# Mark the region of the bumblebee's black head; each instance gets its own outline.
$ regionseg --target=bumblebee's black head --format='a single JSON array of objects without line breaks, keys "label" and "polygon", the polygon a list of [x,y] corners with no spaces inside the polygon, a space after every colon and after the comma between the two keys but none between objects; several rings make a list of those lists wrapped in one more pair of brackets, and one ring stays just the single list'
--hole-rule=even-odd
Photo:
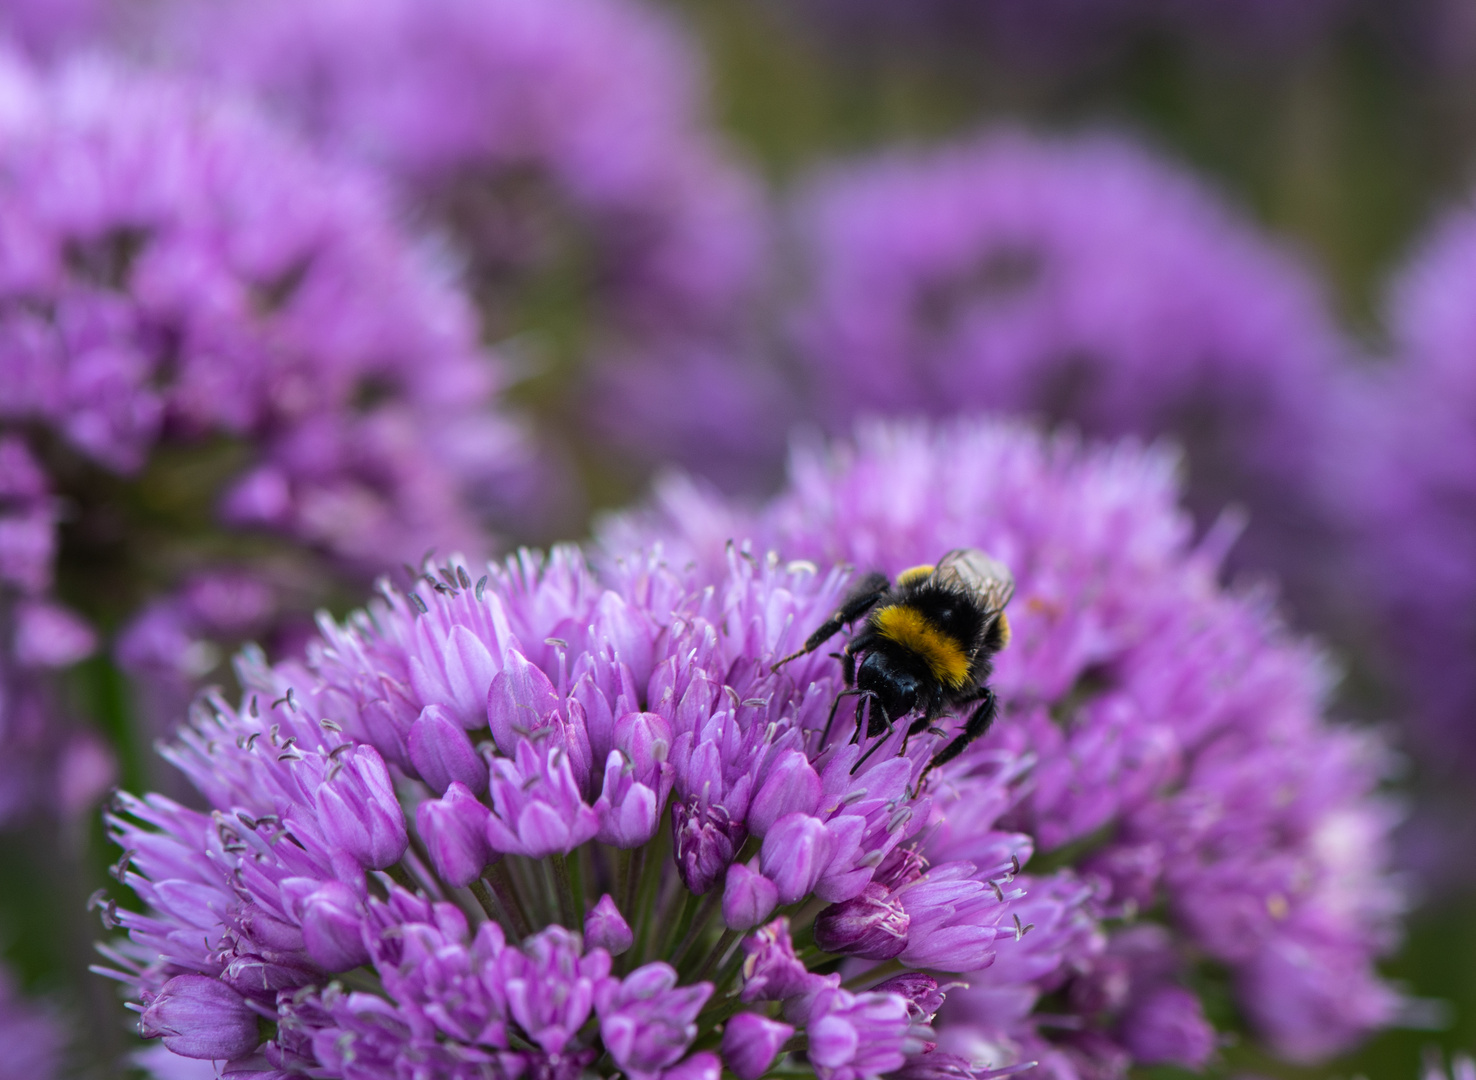
[{"label": "bumblebee's black head", "polygon": [[868,728],[868,735],[880,735],[887,726],[920,707],[927,710],[936,691],[937,681],[913,655],[891,643],[867,651],[857,671],[856,685],[863,695],[874,700]]}]

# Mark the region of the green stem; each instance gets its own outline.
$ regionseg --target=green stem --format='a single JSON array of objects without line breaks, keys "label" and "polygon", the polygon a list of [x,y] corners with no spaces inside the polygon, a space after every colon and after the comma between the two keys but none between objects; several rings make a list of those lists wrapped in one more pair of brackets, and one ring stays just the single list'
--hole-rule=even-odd
[{"label": "green stem", "polygon": [[512,930],[514,923],[506,907],[492,892],[485,881],[478,879],[470,883],[470,890],[488,917],[502,926],[504,930]]},{"label": "green stem", "polygon": [[578,922],[575,921],[575,899],[566,855],[554,852],[550,857],[548,864],[552,869],[556,898],[561,922],[568,928],[576,931],[582,929],[582,912]]},{"label": "green stem", "polygon": [[842,987],[847,990],[854,991],[878,983],[891,976],[906,970],[906,966],[900,960],[892,959],[842,982]]},{"label": "green stem", "polygon": [[398,884],[413,894],[419,890],[420,886],[408,869],[402,863],[398,862],[386,868],[385,872]]},{"label": "green stem", "polygon": [[532,932],[530,921],[520,902],[517,891],[512,885],[504,859],[498,861],[484,873],[484,879],[490,886],[492,891],[511,919],[513,928],[519,940],[529,937]]},{"label": "green stem", "polygon": [[713,967],[736,940],[737,936],[736,932],[730,929],[725,929],[704,958],[690,981],[703,981]]},{"label": "green stem", "polygon": [[704,898],[695,918],[691,919],[686,931],[669,957],[669,962],[674,966],[679,966],[685,956],[706,929],[721,901],[721,893],[715,889]]},{"label": "green stem", "polygon": [[698,908],[703,904],[703,898],[693,893],[687,892],[679,915],[662,941],[660,956],[664,959],[671,957],[676,943],[683,940],[691,927]]}]

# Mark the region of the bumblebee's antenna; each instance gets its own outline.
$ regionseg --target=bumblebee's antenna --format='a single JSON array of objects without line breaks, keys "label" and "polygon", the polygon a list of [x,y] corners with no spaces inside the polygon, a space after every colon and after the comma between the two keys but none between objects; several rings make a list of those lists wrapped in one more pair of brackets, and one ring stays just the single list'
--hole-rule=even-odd
[{"label": "bumblebee's antenna", "polygon": [[770,667],[770,674],[776,673],[780,667],[805,654],[811,650],[802,647],[802,648],[794,652],[774,663]]}]

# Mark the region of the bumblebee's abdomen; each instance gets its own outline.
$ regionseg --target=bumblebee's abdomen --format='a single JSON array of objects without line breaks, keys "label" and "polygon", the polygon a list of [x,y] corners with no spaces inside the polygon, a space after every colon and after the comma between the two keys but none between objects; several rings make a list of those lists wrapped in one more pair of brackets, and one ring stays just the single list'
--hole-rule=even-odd
[{"label": "bumblebee's abdomen", "polygon": [[895,604],[877,609],[870,620],[877,633],[919,656],[938,680],[952,690],[959,690],[968,685],[971,669],[970,659],[963,643],[943,629],[918,608],[905,604]]}]

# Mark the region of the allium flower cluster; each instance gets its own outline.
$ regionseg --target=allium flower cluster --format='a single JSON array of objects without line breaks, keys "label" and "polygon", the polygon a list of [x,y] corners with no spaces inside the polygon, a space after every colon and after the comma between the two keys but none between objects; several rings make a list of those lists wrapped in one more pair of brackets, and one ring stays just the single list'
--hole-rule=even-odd
[{"label": "allium flower cluster", "polygon": [[[320,144],[378,169],[418,213],[442,224],[447,242],[461,254],[493,334],[524,330],[520,317],[530,302],[547,306],[551,288],[581,309],[562,317],[583,323],[590,382],[579,383],[599,401],[588,421],[610,427],[605,434],[642,453],[660,452],[689,413],[655,407],[645,395],[653,379],[626,372],[628,364],[654,365],[667,381],[680,376],[700,394],[706,369],[717,355],[730,364],[757,290],[768,237],[760,187],[715,134],[705,113],[697,50],[667,15],[640,0],[287,0],[243,0],[234,4],[181,4],[175,32],[185,63],[261,95]],[[736,438],[721,448],[725,453],[752,456]],[[716,467],[726,454],[709,451],[705,459]]]},{"label": "allium flower cluster", "polygon": [[[29,672],[70,664],[93,648],[86,626],[52,601],[54,579],[90,617],[121,622],[143,599],[178,585],[184,572],[220,573],[211,560],[239,563],[230,574],[312,582],[319,598],[338,574],[363,575],[396,557],[419,558],[432,542],[475,543],[474,504],[484,511],[513,496],[525,462],[518,433],[490,409],[500,372],[477,347],[472,311],[394,226],[382,193],[362,178],[321,162],[247,113],[190,86],[81,62],[45,76],[7,58],[0,65],[0,544],[1,730],[12,745],[26,726]],[[192,653],[170,646],[130,650],[142,665],[150,654],[190,668]],[[219,535],[220,526],[259,537],[252,541]],[[177,617],[176,637],[195,632]]]},{"label": "allium flower cluster", "polygon": [[1416,707],[1417,730],[1436,769],[1465,768],[1476,759],[1476,743],[1468,722],[1476,705],[1476,675],[1469,660],[1476,648],[1476,566],[1470,557],[1476,540],[1476,370],[1471,363],[1476,341],[1476,208],[1468,205],[1448,213],[1413,256],[1389,290],[1388,316],[1395,355],[1392,366],[1359,374],[1351,390],[1353,404],[1344,410],[1347,434],[1326,486],[1345,497],[1347,517],[1357,541],[1356,593],[1377,602],[1379,619],[1368,635],[1373,654],[1394,660],[1393,677]]},{"label": "allium flower cluster", "polygon": [[947,997],[952,972],[983,969],[1018,935],[1016,871],[1030,841],[992,827],[1020,767],[1007,752],[976,764],[969,786],[979,801],[968,856],[935,858],[924,852],[938,785],[919,783],[937,736],[862,746],[825,722],[839,685],[839,665],[823,655],[771,670],[843,597],[848,574],[732,556],[717,580],[694,582],[653,553],[636,554],[598,577],[573,547],[472,571],[459,561],[443,566],[338,625],[325,617],[305,660],[271,666],[249,651],[238,661],[243,701],[206,698],[168,753],[212,808],[197,812],[161,796],[119,796],[109,823],[125,854],[117,869],[146,909],[104,908],[129,937],[108,950],[118,975],[136,992],[141,1031],[180,1057],[232,1061],[231,1071],[361,1078],[624,1075],[640,1080],[717,1080],[721,1067],[755,1080],[778,1062],[807,1062],[823,1080],[859,1080],[884,1074],[962,1077],[997,1061],[972,1063],[939,1049],[931,1021]]},{"label": "allium flower cluster", "polygon": [[1195,179],[1125,140],[1104,135],[1051,139],[1006,132],[923,152],[896,152],[820,174],[800,196],[793,212],[812,284],[792,318],[796,350],[812,384],[811,399],[833,428],[842,430],[857,413],[951,415],[986,410],[1036,416],[1102,436],[1173,437],[1188,450],[1191,505],[1206,520],[1233,503],[1250,507],[1246,561],[1301,579],[1309,534],[1321,527],[1314,478],[1328,384],[1345,349],[1312,276]]},{"label": "allium flower cluster", "polygon": [[[1017,882],[1026,892],[1013,913],[1036,930],[949,997],[938,1026],[940,1046],[966,1057],[1000,1053],[1040,1060],[1058,1076],[1120,1076],[1132,1062],[1203,1065],[1218,1041],[1191,987],[1203,961],[1228,972],[1239,1008],[1274,1049],[1293,1060],[1322,1059],[1395,1017],[1400,999],[1377,978],[1372,962],[1392,945],[1400,898],[1387,869],[1392,810],[1376,796],[1386,754],[1368,735],[1329,724],[1321,713],[1328,675],[1318,654],[1280,627],[1265,596],[1227,593],[1215,581],[1226,537],[1214,532],[1196,544],[1192,522],[1176,506],[1175,463],[1169,455],[1124,444],[1098,450],[1003,423],[957,422],[937,428],[879,425],[860,428],[855,444],[795,454],[789,489],[759,513],[744,512],[686,484],[669,485],[653,513],[613,523],[605,541],[614,552],[659,538],[673,562],[692,560],[715,581],[728,537],[751,537],[752,550],[895,573],[961,546],[981,547],[1011,567],[1018,586],[1009,610],[1013,636],[993,679],[1003,710],[992,731],[945,772],[951,787],[933,800],[941,824],[919,849],[937,861],[997,859],[996,839],[974,833],[970,822],[984,819],[1029,834],[1035,852]],[[1029,765],[1009,790],[972,784],[975,769],[993,776],[1002,758]]]}]

